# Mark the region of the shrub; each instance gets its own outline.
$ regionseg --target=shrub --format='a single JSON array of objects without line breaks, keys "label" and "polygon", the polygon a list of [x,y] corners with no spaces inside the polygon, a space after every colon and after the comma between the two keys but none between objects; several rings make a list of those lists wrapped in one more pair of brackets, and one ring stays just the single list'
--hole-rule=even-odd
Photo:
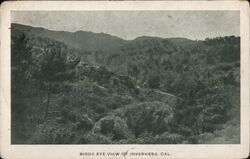
[{"label": "shrub", "polygon": [[63,126],[58,124],[54,121],[48,121],[44,123],[39,125],[38,126],[35,133],[34,134],[31,139],[31,143],[42,144],[68,144],[72,142],[74,140],[75,136],[74,132],[75,132],[73,125],[63,125]]},{"label": "shrub", "polygon": [[107,116],[101,119],[95,124],[94,128],[94,132],[97,133],[102,134],[111,138],[113,139],[111,140],[117,140],[124,139],[128,138],[131,134],[129,132],[128,127],[125,120],[120,118],[121,117],[111,116]]},{"label": "shrub", "polygon": [[137,136],[146,131],[151,132],[154,134],[162,133],[163,132],[169,130],[172,122],[173,116],[173,112],[172,108],[168,105],[164,103],[156,101],[154,102],[146,102],[134,104],[132,104],[125,108],[125,118],[127,119],[127,123],[129,127],[135,134]]},{"label": "shrub", "polygon": [[184,137],[178,134],[172,134],[168,132],[164,132],[163,134],[159,135],[158,135],[155,137],[156,143],[161,144],[178,144],[182,143],[182,142],[184,138]]}]

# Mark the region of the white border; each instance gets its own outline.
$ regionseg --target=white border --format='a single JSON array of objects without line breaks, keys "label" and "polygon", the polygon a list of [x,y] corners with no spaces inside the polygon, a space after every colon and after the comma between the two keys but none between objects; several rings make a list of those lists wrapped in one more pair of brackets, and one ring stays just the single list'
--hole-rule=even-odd
[{"label": "white border", "polygon": [[[204,1],[200,2],[196,1],[127,1],[97,1],[86,1],[82,2],[76,1],[72,2],[64,1],[61,2],[57,1],[52,2],[40,1],[20,1],[18,2],[4,2],[1,6],[1,33],[0,76],[0,88],[1,94],[0,98],[1,110],[1,157],[8,159],[27,159],[31,158],[34,159],[47,158],[51,159],[58,158],[62,159],[75,158],[116,158],[114,159],[125,158],[122,156],[117,157],[103,156],[99,157],[95,156],[89,157],[84,157],[79,155],[80,152],[123,152],[128,151],[135,152],[169,152],[171,156],[161,158],[242,158],[246,158],[249,153],[249,6],[247,2],[237,1]],[[10,12],[13,10],[47,10],[68,11],[99,10],[240,10],[240,24],[241,46],[241,144],[232,145],[230,144],[225,145],[221,144],[215,145],[141,145],[11,145],[10,141],[10,61]],[[137,158],[148,158],[144,156],[138,157],[126,156],[130,159]],[[160,159],[159,155],[158,157],[147,157],[150,158],[155,158]]]}]

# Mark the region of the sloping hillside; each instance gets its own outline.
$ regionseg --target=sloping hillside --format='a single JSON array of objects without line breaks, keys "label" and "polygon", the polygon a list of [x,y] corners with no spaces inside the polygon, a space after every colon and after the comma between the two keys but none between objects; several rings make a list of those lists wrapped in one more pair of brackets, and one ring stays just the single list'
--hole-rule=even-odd
[{"label": "sloping hillside", "polygon": [[240,143],[240,38],[232,36],[226,37],[219,37],[202,41],[196,41],[183,38],[166,38],[143,36],[130,41],[102,33],[94,33],[81,31],[73,32],[55,31],[12,23],[11,32],[11,58],[12,96],[11,108],[12,144],[26,144],[30,143],[51,144],[155,144],[234,143]]}]

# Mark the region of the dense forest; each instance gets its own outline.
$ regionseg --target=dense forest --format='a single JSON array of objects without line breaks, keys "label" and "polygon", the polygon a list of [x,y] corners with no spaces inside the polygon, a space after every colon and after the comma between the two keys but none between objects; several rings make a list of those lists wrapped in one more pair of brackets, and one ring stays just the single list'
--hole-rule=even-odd
[{"label": "dense forest", "polygon": [[183,38],[164,38],[144,36],[131,40],[126,40],[107,34],[86,32],[82,31],[74,32],[54,31],[17,24],[11,24],[11,140],[12,144],[235,144],[240,143],[240,38],[233,36],[218,37],[201,40],[191,40]]}]

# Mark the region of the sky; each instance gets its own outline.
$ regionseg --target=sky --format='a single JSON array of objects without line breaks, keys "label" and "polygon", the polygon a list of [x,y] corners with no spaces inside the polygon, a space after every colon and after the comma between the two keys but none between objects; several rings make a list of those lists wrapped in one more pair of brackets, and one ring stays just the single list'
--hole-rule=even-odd
[{"label": "sky", "polygon": [[142,36],[156,36],[165,38],[176,37],[183,37],[195,40],[202,40],[206,38],[211,38],[221,36],[227,36],[231,35],[240,36],[240,11],[12,11],[11,16],[11,22],[38,27],[42,27],[51,30],[69,31],[72,32],[81,30],[85,31],[89,31],[97,33],[107,33],[124,39],[129,40]]}]

